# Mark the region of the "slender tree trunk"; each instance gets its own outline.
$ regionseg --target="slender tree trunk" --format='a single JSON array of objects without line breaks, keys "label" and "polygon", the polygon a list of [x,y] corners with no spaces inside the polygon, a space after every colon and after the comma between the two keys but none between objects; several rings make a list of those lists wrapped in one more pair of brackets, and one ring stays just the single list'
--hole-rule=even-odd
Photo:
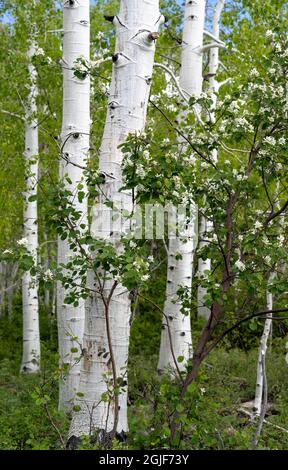
[{"label": "slender tree trunk", "polygon": [[[219,90],[219,84],[216,78],[219,66],[219,48],[215,47],[210,50],[209,63],[209,90],[213,101],[212,108],[209,114],[209,119],[213,124],[215,121],[215,114],[214,110],[217,103],[217,94]],[[208,321],[211,311],[205,304],[205,297],[207,293],[206,289],[199,284],[197,294],[198,316],[203,317]],[[203,249],[207,245],[207,241],[205,239],[206,234],[213,232],[213,225],[211,221],[202,216],[200,221],[199,240],[199,249]],[[215,8],[213,20],[213,28],[212,32],[214,37],[219,40],[220,34],[220,20],[222,11],[223,11],[225,0],[218,0]],[[198,273],[200,278],[205,276],[205,271],[211,271],[211,259],[207,258],[206,260],[199,258],[198,263]],[[212,160],[217,163],[218,157],[218,153],[216,149],[213,149]]]},{"label": "slender tree trunk", "polygon": [[7,298],[8,314],[9,318],[11,318],[13,314],[13,305],[14,289],[12,286],[7,292]]},{"label": "slender tree trunk", "polygon": [[[36,100],[38,92],[37,85],[37,73],[35,68],[32,64],[31,59],[36,51],[37,46],[33,39],[28,52],[29,66],[29,96],[27,100],[25,123],[25,150],[24,155],[26,166],[26,189],[24,195],[24,236],[27,246],[27,251],[33,258],[36,267],[37,263],[38,233],[37,208],[37,204],[38,160],[39,147],[38,146],[38,133],[37,110]],[[40,343],[38,293],[38,286],[36,278],[28,271],[23,274],[22,281],[23,317],[23,351],[21,367],[21,372],[26,373],[34,373],[39,371],[40,367]]]},{"label": "slender tree trunk", "polygon": [[[175,371],[176,365],[174,360],[183,355],[184,359],[178,367],[183,370],[192,355],[192,340],[190,315],[184,315],[181,309],[181,302],[177,300],[177,292],[180,287],[192,288],[193,259],[196,247],[196,234],[186,237],[188,230],[184,230],[177,238],[169,240],[169,248],[167,270],[166,301],[165,300],[158,368],[160,374],[168,367]],[[186,1],[185,7],[180,78],[179,82],[182,89],[189,95],[200,96],[202,89],[202,52],[205,11],[205,0]],[[195,233],[196,217],[192,217],[188,229]],[[185,117],[185,113],[181,113],[180,118]],[[198,210],[194,206],[191,212]],[[179,144],[183,146],[183,142]]]},{"label": "slender tree trunk", "polygon": [[[91,232],[93,237],[113,243],[119,253],[123,250],[119,236],[126,230],[115,222],[114,234],[111,234],[109,224],[110,210],[105,204],[107,199],[130,213],[132,209],[132,195],[130,191],[120,191],[123,181],[121,166],[123,155],[119,145],[125,141],[130,133],[140,133],[144,130],[154,59],[156,33],[164,18],[159,14],[159,0],[121,0],[119,15],[114,17],[113,23],[116,29],[116,49],[113,58],[113,70],[106,121],[100,152],[99,171],[105,178],[98,201],[94,208]],[[127,411],[127,383],[119,395],[115,396],[115,379],[121,377],[127,382],[127,368],[129,337],[130,301],[127,289],[106,276],[104,284],[100,287],[97,276],[90,271],[88,282],[90,287],[101,291],[87,302],[84,341],[84,355],[81,372],[80,391],[84,396],[76,399],[80,410],[74,413],[69,434],[71,438],[90,434],[97,429],[115,435],[116,431],[120,434],[128,432]],[[111,400],[111,382],[110,386],[110,394],[107,401],[103,400],[103,394],[107,394],[107,380],[112,377],[114,382]]]},{"label": "slender tree trunk", "polygon": [[[267,350],[267,346],[270,333],[272,325],[272,314],[268,314],[266,319],[264,325],[262,336],[260,341],[259,352],[257,367],[257,372],[256,387],[254,405],[253,412],[254,410],[254,416],[260,416],[262,407],[263,396],[264,374],[265,372],[263,368],[263,357],[264,359],[264,364]],[[267,310],[273,310],[273,296],[271,292],[267,289],[266,299],[267,303]],[[271,273],[268,283],[272,281],[275,277],[275,273]]]},{"label": "slender tree trunk", "polygon": [[[81,58],[89,62],[90,52],[90,9],[89,0],[74,0],[64,3],[63,11],[64,27],[63,60],[63,115],[61,139],[62,143],[62,152],[67,160],[62,160],[60,164],[60,178],[63,182],[67,190],[71,192],[70,202],[75,210],[82,214],[77,224],[81,233],[80,223],[87,227],[87,197],[80,202],[78,198],[78,184],[82,185],[81,190],[87,195],[87,190],[83,176],[83,170],[79,167],[85,167],[89,151],[90,115],[90,79],[88,74],[82,79],[76,78],[73,69],[76,60]],[[83,299],[79,299],[79,306],[65,304],[65,298],[68,293],[62,285],[57,283],[57,314],[60,363],[63,373],[60,380],[59,397],[59,409],[70,411],[73,405],[73,400],[78,389],[80,376],[80,365],[81,347],[83,339],[85,312],[85,303]],[[76,254],[70,249],[69,241],[58,238],[58,265],[69,262]],[[68,181],[64,178],[68,176]]]},{"label": "slender tree trunk", "polygon": [[[47,241],[47,235],[45,231],[43,235],[43,236],[45,247],[43,257],[43,266],[45,271],[47,271],[48,270],[50,265],[49,261],[49,247]],[[50,289],[45,284],[44,291],[44,304],[47,316],[48,314],[49,316],[50,307],[51,309],[50,300]]]}]

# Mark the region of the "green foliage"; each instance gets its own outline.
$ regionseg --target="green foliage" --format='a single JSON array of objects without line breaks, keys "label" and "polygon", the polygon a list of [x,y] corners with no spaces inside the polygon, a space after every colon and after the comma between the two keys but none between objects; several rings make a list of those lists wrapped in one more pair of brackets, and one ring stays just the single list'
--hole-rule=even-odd
[{"label": "green foliage", "polygon": [[[81,203],[86,195],[82,186],[70,189],[71,180],[58,183],[58,160],[65,157],[59,145],[61,121],[61,37],[57,32],[62,26],[60,11],[54,1],[38,2],[14,0],[3,0],[0,11],[13,16],[14,24],[0,24],[0,47],[1,103],[0,180],[0,247],[3,266],[14,263],[19,267],[11,316],[7,317],[6,300],[0,327],[0,449],[59,449],[64,447],[70,419],[57,411],[59,370],[55,321],[51,299],[44,309],[43,296],[48,291],[51,295],[57,280],[70,289],[65,302],[77,306],[80,297],[87,299],[86,274],[88,269],[107,273],[131,292],[133,315],[128,371],[130,433],[126,444],[113,441],[112,449],[249,449],[256,426],[239,409],[241,402],[253,400],[259,339],[263,328],[263,318],[254,318],[230,332],[203,365],[197,378],[189,387],[185,398],[181,397],[181,377],[156,376],[156,368],[161,328],[161,313],[165,297],[166,253],[162,242],[136,241],[128,237],[122,239],[123,251],[120,255],[113,244],[93,239],[87,230],[84,234],[76,227],[82,215],[74,209],[71,200],[74,194]],[[192,107],[198,103],[207,114],[211,108],[211,98],[204,82],[204,91],[198,100],[193,96],[185,106],[161,69],[154,72],[146,133],[130,136],[123,145],[125,187],[132,190],[138,203],[196,203],[203,214],[214,223],[214,232],[207,235],[209,243],[197,252],[197,259],[213,259],[213,270],[200,278],[194,276],[192,293],[186,289],[178,289],[183,314],[192,313],[193,339],[196,345],[203,325],[195,316],[197,286],[206,287],[206,306],[221,303],[224,314],[213,339],[250,313],[264,309],[268,277],[276,266],[281,274],[268,285],[278,309],[287,307],[287,222],[281,217],[269,218],[286,200],[287,176],[284,170],[287,163],[287,13],[286,2],[236,0],[229,3],[223,18],[223,35],[229,47],[222,53],[223,68],[219,73],[219,80],[233,79],[219,91],[214,122],[197,122]],[[23,106],[27,96],[27,52],[29,37],[36,29],[39,48],[32,61],[37,70],[40,92],[37,98],[40,139],[39,213],[40,257],[48,262],[49,269],[41,262],[36,274],[40,283],[41,307],[42,375],[19,376],[22,334],[21,301],[18,282],[23,271],[34,269],[34,264],[21,239],[23,192],[25,185]],[[93,63],[86,63],[79,57],[73,72],[79,80],[90,74],[93,87],[92,107],[91,158],[85,172],[91,206],[105,182],[105,175],[97,174],[98,154],[106,114],[108,85],[111,75],[111,60],[95,65],[98,59],[107,59],[114,51],[115,42],[113,25],[103,22],[103,14],[115,14],[119,1],[99,1],[91,13]],[[287,333],[287,322],[279,321],[273,325],[273,344],[267,356],[268,391],[273,410],[266,420],[285,429],[288,418],[287,385],[287,365],[284,359],[284,338]],[[160,2],[169,20],[157,44],[156,61],[169,63],[177,75],[179,71],[180,48],[176,45],[181,33],[180,6],[173,0]],[[288,445],[287,432],[265,423],[258,448],[265,449],[285,449]],[[67,241],[76,256],[64,265],[56,267],[55,241],[58,236]],[[124,371],[114,385],[110,374],[106,374],[107,392],[100,397],[107,403],[128,384]],[[79,450],[93,450],[100,447],[88,436],[81,441]],[[171,439],[171,416],[175,415],[179,430]],[[231,247],[227,246],[227,224],[231,223]],[[179,131],[186,144],[179,154]],[[185,116],[181,124],[177,120],[180,108]],[[213,150],[218,151],[218,161],[212,160]],[[229,289],[222,289],[228,277]],[[80,412],[80,406],[74,405],[74,412]],[[71,348],[73,354],[81,351]]]},{"label": "green foliage", "polygon": [[[47,361],[47,369],[43,371],[41,376],[19,376],[19,372],[14,370],[14,362],[7,358],[1,360],[0,387],[1,406],[0,421],[1,428],[0,445],[1,450],[7,449],[24,450],[42,450],[57,449],[64,448],[58,434],[62,434],[64,438],[67,432],[67,420],[57,409],[57,404],[58,400],[56,383],[59,377],[53,354],[47,352],[43,359]],[[52,373],[52,366],[55,371]],[[50,363],[48,367],[48,360]]]},{"label": "green foliage", "polygon": [[[148,374],[140,372],[141,382],[145,382],[145,392],[137,393],[136,401],[132,403],[130,411],[130,420],[131,434],[129,438],[130,445],[134,448],[148,449],[175,448],[194,450],[208,449],[215,450],[230,450],[251,449],[251,443],[256,427],[256,423],[252,424],[249,418],[240,411],[241,404],[253,400],[255,391],[255,370],[258,350],[252,350],[248,353],[235,349],[228,352],[221,348],[211,354],[208,361],[203,364],[202,370],[196,382],[191,385],[188,392],[187,400],[179,402],[179,386],[166,378],[153,378],[152,367]],[[267,417],[270,424],[265,424],[259,445],[259,449],[286,449],[288,441],[285,431],[275,428],[273,424],[286,428],[284,416],[287,416],[287,403],[286,394],[287,380],[282,378],[287,376],[287,365],[284,359],[283,350],[283,343],[279,341],[267,355],[267,372],[269,391],[269,402],[273,402],[273,407]],[[170,414],[174,404],[180,415],[181,428],[183,435],[180,440],[179,436],[171,444],[169,424]],[[132,382],[132,394],[134,387],[134,382]]]},{"label": "green foliage", "polygon": [[[255,347],[245,352],[241,349],[221,348],[212,353],[203,365],[198,379],[189,389],[186,401],[179,400],[179,380],[171,381],[167,376],[159,377],[155,374],[160,337],[161,316],[149,303],[141,300],[140,313],[136,314],[132,329],[128,375],[129,387],[129,420],[130,432],[126,444],[114,442],[113,449],[155,449],[166,448],[195,449],[249,449],[256,424],[251,425],[249,419],[239,411],[242,402],[246,402],[253,399],[255,391],[255,376],[259,336],[253,332]],[[58,356],[47,332],[47,317],[44,311],[41,315],[42,347],[42,374],[33,376],[18,376],[21,352],[21,318],[20,303],[15,303],[15,310],[12,319],[2,319],[0,323],[0,401],[1,405],[0,432],[0,449],[60,449],[62,445],[58,433],[53,426],[52,421],[65,441],[70,419],[58,412]],[[287,397],[288,377],[285,359],[285,339],[274,339],[267,356],[267,370],[269,401],[273,403],[273,408],[267,417],[267,421],[286,429],[288,404]],[[266,423],[262,432],[259,449],[286,449],[288,444],[286,433]],[[175,407],[180,414],[183,436],[171,443],[170,439],[169,416]],[[163,292],[164,276],[159,281],[151,280],[152,290],[155,301],[158,292]],[[86,437],[81,443],[79,450],[96,450],[99,446]],[[193,329],[195,342],[199,333],[199,325]]]}]

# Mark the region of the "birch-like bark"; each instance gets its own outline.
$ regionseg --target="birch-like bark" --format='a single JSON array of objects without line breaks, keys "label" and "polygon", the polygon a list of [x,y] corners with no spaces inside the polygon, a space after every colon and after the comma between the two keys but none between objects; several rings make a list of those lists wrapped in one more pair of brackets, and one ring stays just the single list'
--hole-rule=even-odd
[{"label": "birch-like bark", "polygon": [[[272,321],[273,313],[267,315],[267,319],[265,321],[262,336],[260,341],[258,361],[257,366],[256,387],[254,405],[253,411],[254,413],[254,417],[261,417],[263,414],[263,399],[265,380],[265,371],[263,368],[263,363],[265,364],[267,345],[269,337],[272,333],[273,319]],[[269,289],[269,285],[272,283],[276,276],[276,272],[271,272],[269,276],[267,285],[266,294],[267,310],[273,310],[273,296]],[[280,206],[277,197],[279,193],[279,183],[277,183],[276,188],[276,203],[279,208]],[[262,409],[262,415],[260,414]],[[263,417],[265,417],[265,413]]]},{"label": "birch-like bark", "polygon": [[[45,231],[43,234],[44,244],[45,242],[45,248],[43,256],[43,265],[45,272],[47,271],[50,265],[49,261],[49,249],[47,241],[47,235]],[[49,313],[50,305],[50,291],[48,287],[46,286],[45,285],[44,292],[44,301],[45,309],[47,314]]]},{"label": "birch-like bark", "polygon": [[[109,220],[111,211],[105,204],[107,199],[120,206],[126,211],[132,212],[132,195],[130,191],[120,191],[123,181],[121,166],[123,155],[119,145],[124,142],[130,133],[141,133],[144,129],[153,67],[156,35],[150,34],[156,32],[165,19],[159,14],[159,0],[121,0],[119,15],[114,17],[113,23],[116,29],[116,48],[113,60],[113,70],[106,121],[99,157],[99,172],[105,176],[98,201],[94,207],[91,231],[93,237],[112,242],[120,254],[122,247],[118,237],[122,234],[126,227],[116,226],[113,235],[115,240],[111,239]],[[127,290],[119,283],[115,289],[106,311],[103,298],[107,300],[112,290],[115,279],[106,279],[101,294],[96,294],[87,302],[84,339],[84,356],[81,369],[80,392],[85,395],[76,399],[81,411],[74,413],[69,434],[76,437],[89,434],[96,430],[123,433],[128,432],[127,411],[127,385],[118,398],[118,416],[116,420],[115,405],[116,400],[106,402],[101,398],[107,391],[107,375],[111,379],[114,358],[117,377],[123,377],[127,380],[127,368],[129,337],[130,302]],[[88,286],[100,288],[94,273],[89,272]],[[108,331],[111,336],[111,349],[107,335]]]},{"label": "birch-like bark", "polygon": [[[215,121],[215,112],[214,112],[217,102],[217,94],[219,90],[219,84],[216,77],[219,66],[219,47],[210,49],[209,62],[209,85],[208,90],[210,91],[212,100],[212,108],[209,114],[209,119],[213,124]],[[198,316],[203,317],[208,321],[211,311],[205,304],[205,297],[207,293],[207,289],[199,285],[197,291]],[[202,216],[200,221],[199,236],[199,249],[203,249],[207,245],[207,241],[205,239],[205,235],[213,231],[213,224],[211,220],[208,220]],[[213,20],[213,28],[212,33],[214,37],[219,40],[220,36],[220,20],[222,11],[223,11],[225,0],[218,0],[215,8]],[[198,263],[198,274],[200,278],[205,276],[205,271],[211,271],[211,259],[207,258],[206,260],[199,258]],[[212,160],[216,163],[218,159],[218,154],[217,149],[213,149],[212,154]]]},{"label": "birch-like bark", "polygon": [[[192,340],[190,315],[184,315],[181,309],[181,304],[176,293],[180,287],[192,288],[192,281],[193,262],[196,246],[196,235],[195,231],[196,221],[195,216],[197,207],[193,207],[194,217],[190,220],[188,228],[180,233],[178,238],[170,239],[167,268],[166,300],[165,300],[158,367],[159,374],[168,368],[173,370],[178,369],[183,370],[192,355]],[[189,1],[187,0],[185,4],[181,62],[181,67],[179,84],[181,89],[190,95],[199,96],[202,90],[202,78],[203,56],[201,49],[203,45],[203,37],[205,13],[205,0]],[[185,359],[176,366],[175,361],[180,355]],[[179,119],[185,117],[185,113],[181,112]],[[183,147],[183,142],[179,144]]]},{"label": "birch-like bark", "polygon": [[[264,372],[263,367],[263,357],[265,360],[266,354],[268,341],[272,325],[272,314],[267,314],[267,318],[265,321],[262,336],[260,341],[258,361],[257,366],[257,370],[256,387],[254,405],[253,411],[255,416],[259,417],[261,413],[263,398]],[[267,310],[273,310],[273,296],[271,292],[269,292],[269,283],[271,283],[275,277],[275,273],[271,273],[269,277],[267,293],[266,294]]]},{"label": "birch-like bark", "polygon": [[[38,92],[37,85],[37,73],[31,59],[35,54],[37,46],[34,40],[32,40],[27,54],[29,62],[28,68],[29,72],[29,94],[27,99],[25,119],[25,150],[24,155],[26,166],[26,172],[25,177],[26,187],[24,195],[24,239],[26,243],[28,253],[32,256],[35,266],[37,266],[38,233],[37,206],[38,156],[39,151],[38,138],[37,105],[36,100]],[[23,352],[20,372],[24,373],[34,373],[40,371],[40,343],[38,293],[38,286],[36,278],[28,271],[23,274],[22,279],[23,322]]]},{"label": "birch-like bark", "polygon": [[[60,178],[71,193],[71,202],[75,210],[81,214],[77,228],[80,232],[86,229],[79,228],[81,223],[87,227],[87,200],[85,196],[81,203],[78,199],[78,183],[82,184],[81,192],[87,193],[82,167],[85,167],[89,151],[90,115],[90,79],[88,74],[82,79],[76,78],[73,68],[77,59],[81,58],[89,62],[90,52],[90,9],[89,0],[64,1],[63,12],[64,24],[63,31],[63,114],[61,138],[62,142],[62,152],[65,156],[65,160],[61,160],[59,171]],[[59,409],[70,411],[73,405],[73,401],[79,385],[80,375],[80,365],[81,347],[83,340],[85,312],[85,303],[83,299],[79,299],[79,305],[75,307],[64,303],[67,292],[60,282],[57,285],[57,315],[60,361],[60,366],[63,371],[60,381],[59,394]],[[69,248],[69,241],[58,238],[58,265],[71,261],[76,254]],[[69,177],[69,183],[65,180],[65,176]]]}]

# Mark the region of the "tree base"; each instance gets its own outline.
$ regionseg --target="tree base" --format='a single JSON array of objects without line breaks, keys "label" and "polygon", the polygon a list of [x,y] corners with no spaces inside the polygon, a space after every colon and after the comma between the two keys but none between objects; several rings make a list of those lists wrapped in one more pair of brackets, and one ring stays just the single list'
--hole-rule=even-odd
[{"label": "tree base", "polygon": [[[89,440],[90,444],[98,444],[100,449],[111,449],[114,439],[122,443],[126,442],[127,438],[127,433],[123,430],[119,433],[117,433],[114,437],[111,432],[107,432],[103,430],[99,430],[98,432],[93,435],[91,435]],[[66,446],[66,450],[77,450],[83,441],[83,437],[71,436],[68,440]]]}]

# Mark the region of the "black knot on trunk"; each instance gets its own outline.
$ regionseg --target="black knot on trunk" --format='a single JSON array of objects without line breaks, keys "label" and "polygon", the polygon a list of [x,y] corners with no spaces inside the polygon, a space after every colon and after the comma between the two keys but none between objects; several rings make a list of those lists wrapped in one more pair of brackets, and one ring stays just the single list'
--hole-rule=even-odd
[{"label": "black knot on trunk", "polygon": [[160,36],[161,35],[157,32],[152,32],[148,35],[148,39],[152,41],[156,41]]},{"label": "black knot on trunk", "polygon": [[105,15],[104,14],[104,18],[105,20],[110,22],[113,23],[115,16]]}]

